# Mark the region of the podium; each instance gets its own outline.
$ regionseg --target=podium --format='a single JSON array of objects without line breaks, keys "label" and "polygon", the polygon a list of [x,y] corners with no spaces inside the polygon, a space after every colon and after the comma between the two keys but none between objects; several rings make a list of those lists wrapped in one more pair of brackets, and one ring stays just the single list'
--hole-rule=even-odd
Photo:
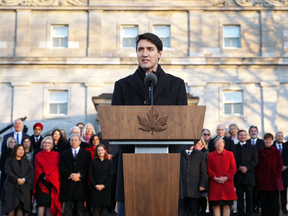
[{"label": "podium", "polygon": [[205,113],[206,106],[98,106],[98,113],[102,136],[103,139],[109,139],[111,145],[135,145],[135,154],[123,154],[124,193],[125,197],[125,208],[126,216],[174,216],[178,214],[179,189],[180,171],[180,153],[172,153],[168,154],[169,145],[192,145],[194,139],[199,139],[201,135]]}]

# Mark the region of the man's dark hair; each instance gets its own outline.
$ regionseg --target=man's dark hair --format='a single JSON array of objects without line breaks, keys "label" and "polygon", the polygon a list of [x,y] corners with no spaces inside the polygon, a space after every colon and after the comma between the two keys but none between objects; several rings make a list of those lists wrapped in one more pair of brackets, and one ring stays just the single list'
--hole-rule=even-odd
[{"label": "man's dark hair", "polygon": [[249,129],[249,134],[250,132],[250,131],[253,127],[254,128],[257,130],[258,133],[258,129],[257,126],[251,125]]},{"label": "man's dark hair", "polygon": [[248,133],[244,130],[239,130],[237,133],[238,137],[241,132],[245,132],[246,134]]},{"label": "man's dark hair", "polygon": [[163,45],[162,41],[157,35],[147,32],[148,33],[139,34],[136,38],[136,51],[137,53],[138,42],[139,44],[140,40],[147,40],[154,44],[157,48],[157,50],[158,52],[163,50]]}]

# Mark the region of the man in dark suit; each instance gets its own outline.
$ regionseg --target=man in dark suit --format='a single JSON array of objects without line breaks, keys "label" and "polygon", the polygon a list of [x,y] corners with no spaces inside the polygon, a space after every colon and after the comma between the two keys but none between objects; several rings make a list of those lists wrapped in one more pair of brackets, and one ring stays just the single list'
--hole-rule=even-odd
[{"label": "man in dark suit", "polygon": [[258,130],[257,126],[251,125],[253,126],[250,126],[249,130],[249,134],[251,138],[248,141],[247,139],[247,143],[249,143],[256,146],[257,150],[258,150],[264,146],[264,140],[263,140],[259,138],[258,137]]},{"label": "man in dark suit", "polygon": [[219,124],[216,129],[217,136],[209,141],[208,148],[209,148],[209,152],[213,152],[216,149],[214,145],[214,140],[218,137],[222,138],[225,142],[225,144],[224,148],[229,151],[232,151],[235,157],[235,146],[234,141],[233,141],[225,136],[226,128],[225,130],[225,125],[221,124]]},{"label": "man in dark suit", "polygon": [[39,123],[34,124],[33,128],[34,134],[30,137],[31,139],[31,144],[32,144],[34,149],[39,148],[41,143],[43,139],[42,135],[41,137],[41,133],[43,130],[43,126],[42,124],[38,122]]},{"label": "man in dark suit", "polygon": [[[237,199],[238,197],[237,205],[237,209],[239,216],[252,216],[254,207],[253,206],[254,189],[256,184],[255,179],[255,174],[254,169],[258,163],[258,153],[256,147],[246,142],[247,136],[247,132],[244,130],[238,130],[238,138],[239,142],[236,145],[236,161],[237,171],[234,177],[234,181],[236,189]],[[244,211],[244,191],[246,195],[246,211]]]},{"label": "man in dark suit", "polygon": [[59,166],[60,173],[61,177],[60,198],[62,202],[65,202],[65,215],[70,216],[74,215],[72,206],[74,205],[76,216],[84,216],[84,201],[88,200],[89,196],[88,185],[88,170],[90,163],[91,157],[91,153],[87,150],[80,148],[80,136],[77,134],[72,134],[70,140],[71,148],[61,152]]},{"label": "man in dark suit", "polygon": [[[154,73],[157,77],[158,81],[154,88],[153,101],[153,105],[187,105],[187,97],[185,85],[183,80],[179,78],[166,73],[164,71],[158,63],[158,62],[162,55],[163,43],[159,37],[151,33],[143,33],[145,34],[138,35],[136,39],[136,48],[137,58],[139,65],[137,70],[131,75],[117,81],[115,84],[111,105],[150,105],[150,100],[149,87],[143,82],[146,74]],[[119,158],[117,181],[117,186],[116,199],[118,202],[118,216],[125,216],[124,197],[123,168],[122,157],[122,153],[134,153],[134,146],[117,146],[118,150],[120,151]],[[113,156],[117,154],[117,151],[110,152]]]},{"label": "man in dark suit", "polygon": [[23,127],[23,123],[21,119],[16,119],[14,122],[14,132],[9,133],[4,136],[3,139],[2,143],[1,150],[2,153],[7,150],[7,143],[6,143],[9,137],[14,137],[16,139],[17,143],[17,144],[21,144],[22,139],[25,137],[29,137],[30,136],[22,131]]},{"label": "man in dark suit", "polygon": [[205,190],[207,177],[207,167],[204,153],[200,151],[194,149],[194,144],[190,149],[182,150],[180,160],[180,173],[181,187],[179,203],[178,212],[178,216],[184,216],[185,209],[188,208],[188,216],[198,216],[198,201],[200,197],[200,192]]},{"label": "man in dark suit", "polygon": [[[249,138],[246,142],[256,147],[257,150],[261,149],[264,145],[264,140],[258,138],[258,127],[254,125],[251,125],[249,129],[250,140]],[[254,197],[254,211],[255,213],[259,213],[260,211],[260,200],[257,192],[255,192]]]},{"label": "man in dark suit", "polygon": [[275,142],[274,140],[273,146],[279,150],[282,156],[283,163],[282,176],[282,180],[284,188],[284,190],[280,192],[281,196],[281,201],[282,213],[288,213],[286,206],[287,204],[287,195],[288,177],[288,168],[287,170],[288,162],[288,142],[284,143],[283,144],[284,137],[283,132],[277,132],[275,136],[276,140]]}]

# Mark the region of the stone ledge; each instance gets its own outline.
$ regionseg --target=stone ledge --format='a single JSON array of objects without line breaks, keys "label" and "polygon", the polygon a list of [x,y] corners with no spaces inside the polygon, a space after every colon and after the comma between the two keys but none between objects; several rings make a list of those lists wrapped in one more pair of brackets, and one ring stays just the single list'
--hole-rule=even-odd
[{"label": "stone ledge", "polygon": [[[0,57],[0,65],[138,65],[136,58],[80,58],[70,58],[64,57],[60,58],[50,57]],[[251,57],[246,58],[238,57],[208,57],[204,58],[200,57],[181,57],[177,58],[161,58],[160,63],[162,65],[288,65],[288,57]]]}]

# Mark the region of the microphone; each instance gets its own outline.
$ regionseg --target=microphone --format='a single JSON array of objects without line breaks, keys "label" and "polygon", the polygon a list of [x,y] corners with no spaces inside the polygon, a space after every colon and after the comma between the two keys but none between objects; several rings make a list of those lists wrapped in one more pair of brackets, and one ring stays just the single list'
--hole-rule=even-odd
[{"label": "microphone", "polygon": [[150,73],[146,75],[144,79],[144,83],[148,86],[150,86],[152,83],[154,87],[156,85],[158,80],[156,75],[152,73]]},{"label": "microphone", "polygon": [[[149,99],[151,98],[151,106],[153,106],[153,88],[157,83],[158,80],[156,75],[152,73],[150,73],[146,75],[144,79],[144,83],[148,86],[149,86]],[[150,96],[151,94],[151,97]]]}]

